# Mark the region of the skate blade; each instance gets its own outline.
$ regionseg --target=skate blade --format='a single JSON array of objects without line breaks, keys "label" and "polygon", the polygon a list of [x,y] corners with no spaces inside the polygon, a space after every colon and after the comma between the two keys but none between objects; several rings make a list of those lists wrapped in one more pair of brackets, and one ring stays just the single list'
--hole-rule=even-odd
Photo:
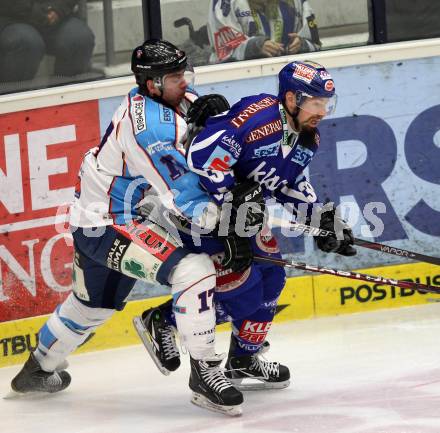
[{"label": "skate blade", "polygon": [[142,320],[138,315],[133,318],[133,324],[136,331],[150,356],[159,370],[162,374],[168,376],[171,372],[162,365],[160,361],[156,356],[152,347],[152,343],[149,337],[149,332],[145,327]]},{"label": "skate blade", "polygon": [[231,406],[224,406],[216,404],[211,401],[202,395],[197,393],[193,392],[191,403],[202,408],[207,409],[214,412],[224,414],[230,416],[242,416],[242,409],[241,405]]},{"label": "skate blade", "polygon": [[43,398],[48,398],[46,397],[52,395],[52,393],[45,392],[39,391],[30,392],[22,393],[15,391],[11,389],[3,398],[5,400],[30,399],[28,400]]},{"label": "skate blade", "polygon": [[229,379],[235,388],[241,391],[246,391],[278,389],[282,389],[287,388],[290,384],[290,380],[282,382],[266,382],[262,380],[254,379]]}]

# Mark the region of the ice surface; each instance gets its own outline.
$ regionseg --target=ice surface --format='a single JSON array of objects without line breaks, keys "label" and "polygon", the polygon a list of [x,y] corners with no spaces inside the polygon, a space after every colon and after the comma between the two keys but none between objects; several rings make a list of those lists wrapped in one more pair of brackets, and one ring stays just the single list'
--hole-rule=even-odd
[{"label": "ice surface", "polygon": [[[69,357],[72,385],[65,391],[55,395],[9,400],[0,399],[1,431],[9,433],[43,432],[48,433],[242,433],[440,433],[440,303],[424,306],[279,324],[274,324],[270,335],[271,349],[267,354],[268,359],[281,361],[290,367],[294,379],[289,389],[246,392],[242,417],[232,418],[204,410],[190,404],[190,391],[188,387],[189,359],[185,354],[181,369],[168,377],[161,375],[141,345]],[[9,390],[9,382],[20,367],[0,368],[0,394],[5,395]],[[218,335],[218,351],[226,351],[229,338],[226,332]]]}]

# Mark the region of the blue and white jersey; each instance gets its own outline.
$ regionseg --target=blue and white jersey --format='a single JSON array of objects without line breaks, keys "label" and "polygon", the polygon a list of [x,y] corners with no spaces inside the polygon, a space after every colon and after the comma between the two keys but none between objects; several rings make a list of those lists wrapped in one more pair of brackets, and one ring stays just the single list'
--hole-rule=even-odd
[{"label": "blue and white jersey", "polygon": [[208,120],[206,127],[192,142],[188,152],[187,159],[190,169],[201,176],[200,182],[213,196],[218,203],[222,202],[224,194],[229,191],[236,182],[247,178],[255,180],[262,185],[266,197],[273,197],[283,204],[291,203],[296,211],[301,203],[305,203],[303,211],[309,213],[317,197],[304,172],[318,148],[320,138],[318,130],[307,131],[296,134],[289,126],[284,109],[277,97],[267,94],[261,94],[243,98],[224,114],[213,117]]},{"label": "blue and white jersey", "polygon": [[210,63],[251,59],[262,57],[261,48],[264,41],[268,39],[283,44],[288,55],[288,47],[290,40],[289,34],[296,33],[301,39],[300,52],[316,51],[320,49],[320,44],[317,26],[313,10],[308,0],[292,0],[276,2],[271,2],[273,8],[271,17],[267,16],[262,12],[258,12],[256,7],[251,7],[252,3],[247,0],[211,0],[208,17],[208,35],[213,52],[210,59]]},{"label": "blue and white jersey", "polygon": [[91,150],[85,155],[80,171],[75,196],[70,212],[70,221],[72,225],[82,227],[102,226],[112,224],[123,224],[133,219],[139,219],[138,204],[148,195],[154,196],[174,214],[189,219],[199,217],[193,213],[202,207],[197,204],[209,202],[209,195],[200,187],[198,176],[189,170],[184,156],[185,152],[182,144],[185,140],[187,127],[184,116],[191,102],[197,98],[196,94],[188,91],[178,109],[174,110],[158,101],[141,95],[136,87],[129,93],[115,113],[99,146]]}]

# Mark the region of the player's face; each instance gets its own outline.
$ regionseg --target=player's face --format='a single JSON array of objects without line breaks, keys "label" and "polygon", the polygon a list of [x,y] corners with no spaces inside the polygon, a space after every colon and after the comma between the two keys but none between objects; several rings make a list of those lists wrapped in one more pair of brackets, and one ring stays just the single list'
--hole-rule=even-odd
[{"label": "player's face", "polygon": [[300,130],[304,130],[316,128],[319,124],[322,119],[329,113],[333,112],[333,107],[335,102],[333,98],[306,97],[298,110],[297,121],[300,127]]},{"label": "player's face", "polygon": [[173,106],[178,106],[182,100],[186,91],[188,84],[184,78],[184,72],[182,71],[165,75],[163,78],[163,89],[162,98],[169,104]]},{"label": "player's face", "polygon": [[186,70],[182,70],[180,71],[168,74],[163,77],[163,91],[162,98],[169,104],[173,106],[178,106],[184,97],[188,85],[192,84],[193,78],[193,72]]}]

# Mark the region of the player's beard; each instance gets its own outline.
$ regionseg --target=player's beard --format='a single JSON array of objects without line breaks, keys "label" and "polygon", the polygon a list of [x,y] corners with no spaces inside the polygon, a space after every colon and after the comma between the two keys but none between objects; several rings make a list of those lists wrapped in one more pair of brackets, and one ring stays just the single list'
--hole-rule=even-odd
[{"label": "player's beard", "polygon": [[310,131],[316,129],[323,117],[321,116],[310,116],[309,118],[299,124],[300,128],[300,131]]}]

